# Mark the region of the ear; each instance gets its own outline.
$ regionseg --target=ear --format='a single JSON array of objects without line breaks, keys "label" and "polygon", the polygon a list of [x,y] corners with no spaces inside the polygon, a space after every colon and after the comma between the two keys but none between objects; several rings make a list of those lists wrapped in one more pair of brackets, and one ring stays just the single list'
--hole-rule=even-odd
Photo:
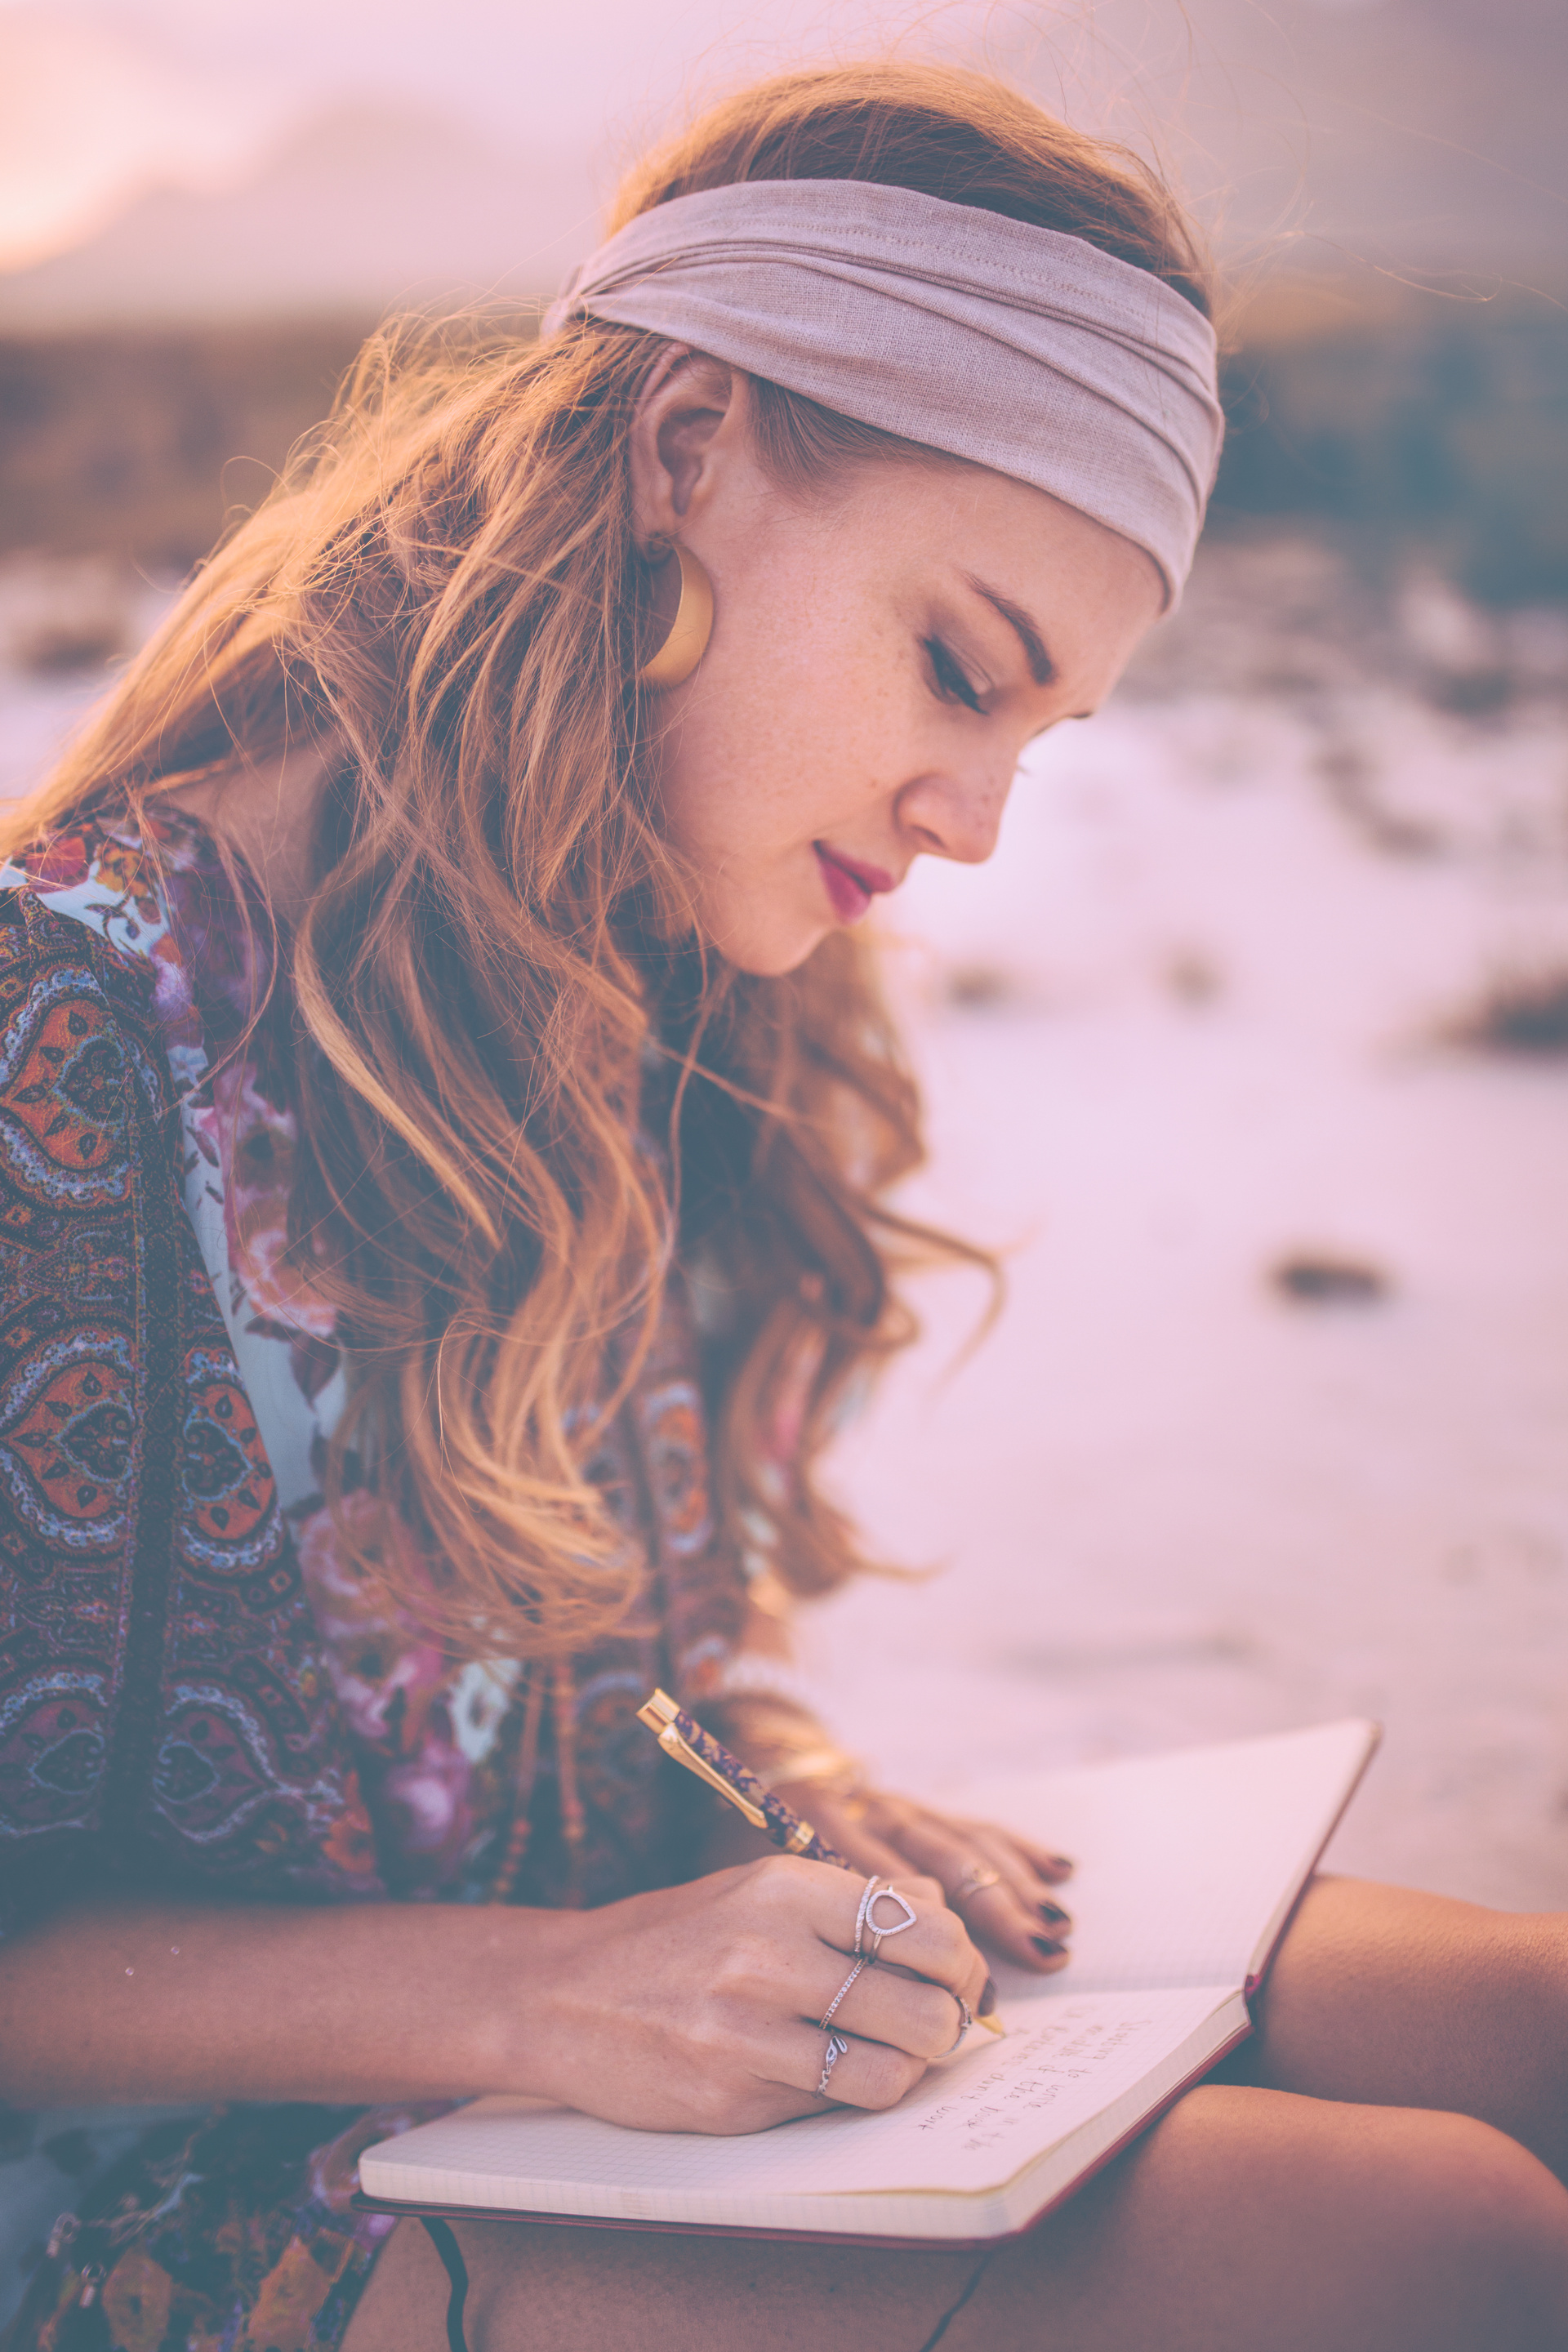
[{"label": "ear", "polygon": [[731,449],[744,439],[742,379],[725,363],[688,351],[675,352],[658,371],[641,400],[631,433],[630,457],[634,532],[640,546],[677,538],[686,519],[707,501]]}]

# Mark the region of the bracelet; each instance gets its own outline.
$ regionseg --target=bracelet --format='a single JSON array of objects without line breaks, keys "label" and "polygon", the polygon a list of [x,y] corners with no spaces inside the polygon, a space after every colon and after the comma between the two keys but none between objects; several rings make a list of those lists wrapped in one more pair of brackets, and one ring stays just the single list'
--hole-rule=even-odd
[{"label": "bracelet", "polygon": [[731,1660],[713,1704],[712,1716],[731,1720],[732,1729],[722,1734],[746,1759],[749,1768],[766,1791],[790,1781],[840,1784],[845,1794],[853,1790],[863,1778],[861,1763],[833,1742],[805,1699],[799,1680],[783,1662],[752,1654]]},{"label": "bracelet", "polygon": [[860,1776],[858,1761],[835,1747],[823,1745],[785,1753],[765,1771],[754,1773],[764,1790],[771,1790],[783,1783],[796,1781],[824,1783],[843,1779],[847,1789],[852,1788]]},{"label": "bracelet", "polygon": [[732,1656],[721,1666],[715,1696],[723,1701],[770,1701],[815,1719],[816,1698],[805,1678],[785,1660],[752,1652]]}]

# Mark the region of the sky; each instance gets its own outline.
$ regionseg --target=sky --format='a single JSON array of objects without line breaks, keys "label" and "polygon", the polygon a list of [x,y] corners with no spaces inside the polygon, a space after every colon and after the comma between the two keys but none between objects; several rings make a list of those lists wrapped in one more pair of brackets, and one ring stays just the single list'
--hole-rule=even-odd
[{"label": "sky", "polygon": [[[347,104],[426,108],[473,122],[502,146],[612,153],[664,121],[689,89],[834,47],[873,47],[908,27],[915,13],[868,0],[672,0],[656,10],[631,0],[131,0],[85,8],[37,0],[29,6],[0,6],[0,36],[17,57],[0,97],[0,267],[60,251],[108,216],[129,189],[156,183],[200,188],[234,184],[309,115]],[[988,11],[963,1],[921,12],[927,32],[967,47]]]},{"label": "sky", "polygon": [[[1568,253],[1568,146],[1560,134],[1568,91],[1568,10],[1560,0],[61,0],[0,1],[0,279],[91,245],[150,192],[206,201],[252,184],[310,125],[342,110],[441,124],[572,195],[566,212],[584,215],[639,145],[709,93],[784,64],[900,45],[993,63],[1089,128],[1111,130],[1161,153],[1226,243],[1274,255],[1299,247],[1423,270],[1493,256],[1539,268]],[[125,252],[110,250],[71,299],[86,302],[126,265]],[[149,238],[163,235],[168,215],[150,215]]]}]

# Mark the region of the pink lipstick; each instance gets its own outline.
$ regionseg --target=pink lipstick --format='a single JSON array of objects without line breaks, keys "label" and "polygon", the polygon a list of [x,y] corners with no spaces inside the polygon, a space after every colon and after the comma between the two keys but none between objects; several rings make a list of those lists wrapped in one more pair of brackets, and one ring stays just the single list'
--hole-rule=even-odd
[{"label": "pink lipstick", "polygon": [[827,850],[821,842],[812,844],[827,894],[838,920],[848,924],[858,920],[866,913],[873,897],[896,888],[896,878],[882,869],[862,864]]}]

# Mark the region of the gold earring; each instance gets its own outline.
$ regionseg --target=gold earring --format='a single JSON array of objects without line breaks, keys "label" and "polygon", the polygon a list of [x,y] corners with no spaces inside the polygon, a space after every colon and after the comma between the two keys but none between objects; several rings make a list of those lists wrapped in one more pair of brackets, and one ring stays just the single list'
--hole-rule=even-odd
[{"label": "gold earring", "polygon": [[706,650],[713,623],[713,593],[710,579],[698,559],[679,541],[672,548],[679,568],[681,589],[677,613],[667,638],[640,671],[640,683],[656,691],[669,688],[685,681],[695,669]]}]

